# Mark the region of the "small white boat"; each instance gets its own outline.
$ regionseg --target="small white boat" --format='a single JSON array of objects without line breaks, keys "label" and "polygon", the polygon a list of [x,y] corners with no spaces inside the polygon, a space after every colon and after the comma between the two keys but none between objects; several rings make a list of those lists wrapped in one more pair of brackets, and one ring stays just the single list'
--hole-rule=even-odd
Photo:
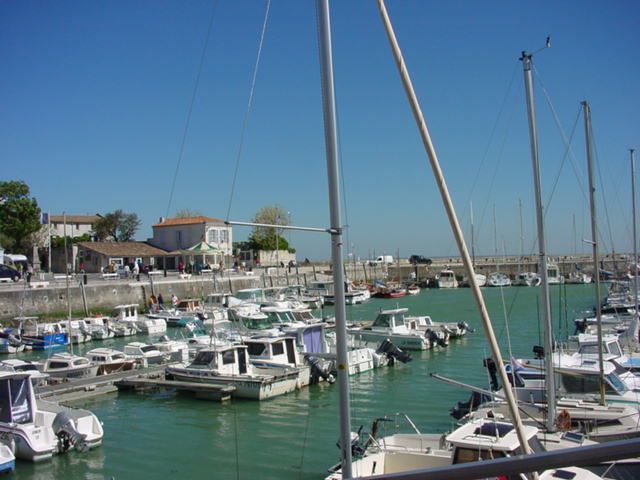
[{"label": "small white boat", "polygon": [[73,448],[79,451],[84,451],[98,446],[102,443],[103,433],[101,422],[89,411],[65,407],[43,401],[36,401],[29,374],[0,372],[0,390],[9,394],[0,396],[0,435],[15,446],[15,456],[19,459],[36,462],[48,459],[54,454],[63,453]]},{"label": "small white boat", "polygon": [[299,384],[299,371],[295,368],[269,368],[269,374],[258,374],[250,363],[245,345],[227,345],[207,348],[200,350],[191,364],[187,366],[167,366],[166,371],[166,376],[181,381],[230,385],[236,387],[231,395],[235,397],[262,400],[294,391]]},{"label": "small white boat", "polygon": [[398,309],[381,310],[370,326],[358,327],[354,327],[347,329],[347,333],[352,336],[357,340],[378,344],[388,338],[397,347],[404,350],[426,350],[433,347],[438,342],[437,333],[435,338],[431,338],[423,334],[409,329],[405,323],[405,313],[409,310],[406,308],[396,308]]},{"label": "small white boat", "polygon": [[501,272],[494,272],[489,275],[487,282],[487,286],[494,287],[506,287],[511,286],[511,281],[507,275]]},{"label": "small white boat", "polygon": [[97,317],[87,317],[83,319],[86,325],[92,340],[103,340],[115,337],[115,332],[110,326],[110,317],[99,316]]},{"label": "small white boat", "polygon": [[137,304],[128,304],[126,305],[119,305],[115,306],[112,312],[109,327],[114,333],[116,337],[135,335],[142,330],[137,325],[138,317],[137,308],[138,308]]},{"label": "small white boat", "polygon": [[15,353],[22,352],[25,348],[25,344],[22,342],[20,329],[12,328],[5,328],[0,331],[0,353]]},{"label": "small white boat", "polygon": [[132,359],[128,359],[124,353],[118,350],[107,348],[96,348],[85,353],[85,357],[91,362],[99,366],[98,367],[97,375],[100,375],[131,370],[136,367],[136,361]]},{"label": "small white boat", "polygon": [[255,367],[254,372],[269,374],[270,368],[277,367],[285,367],[294,368],[299,371],[299,375],[298,379],[299,387],[307,386],[310,382],[310,370],[309,366],[305,365],[303,356],[299,355],[296,349],[296,337],[252,337],[244,339],[244,343],[247,347],[250,363]]},{"label": "small white boat", "polygon": [[88,326],[84,320],[77,320],[69,320],[60,322],[61,327],[67,334],[69,339],[72,344],[79,344],[84,343],[92,339]]},{"label": "small white boat", "polygon": [[0,473],[11,472],[15,470],[15,457],[12,450],[6,445],[0,442]]},{"label": "small white boat", "polygon": [[179,363],[185,363],[189,362],[190,350],[188,342],[184,340],[171,340],[165,335],[158,341],[151,344],[165,355],[166,361],[172,363],[176,362]]},{"label": "small white boat", "polygon": [[572,284],[587,284],[592,283],[592,277],[585,273],[578,271],[569,273],[569,277],[565,279],[565,283]]},{"label": "small white boat", "polygon": [[90,378],[97,376],[98,366],[84,357],[67,353],[56,353],[44,360],[34,363],[38,370],[49,375],[54,378]]},{"label": "small white boat", "polygon": [[441,270],[437,277],[438,287],[441,288],[456,288],[459,286],[454,271],[450,269],[446,268]]},{"label": "small white boat", "polygon": [[469,331],[474,331],[469,326],[467,322],[462,321],[456,322],[434,322],[431,317],[427,315],[428,316],[406,316],[405,321],[409,329],[425,335],[428,330],[434,330],[441,331],[446,335],[446,339],[451,338],[458,338],[464,336]]},{"label": "small white boat", "polygon": [[133,342],[128,344],[124,348],[124,353],[127,358],[135,360],[138,364],[144,368],[148,367],[150,365],[156,365],[164,362],[167,356],[156,347],[152,345],[141,342]]},{"label": "small white boat", "polygon": [[6,359],[1,361],[0,362],[0,371],[15,373],[25,373],[29,375],[34,386],[40,386],[44,385],[49,377],[49,374],[40,372],[32,362],[25,361],[18,359]]},{"label": "small white boat", "polygon": [[541,282],[541,278],[537,273],[533,272],[519,272],[516,277],[516,279],[513,284],[517,286],[522,286],[531,287],[540,286]]},{"label": "small white boat", "polygon": [[554,263],[549,262],[547,265],[547,274],[548,284],[551,285],[563,284],[565,281],[565,277],[560,274],[559,267]]}]

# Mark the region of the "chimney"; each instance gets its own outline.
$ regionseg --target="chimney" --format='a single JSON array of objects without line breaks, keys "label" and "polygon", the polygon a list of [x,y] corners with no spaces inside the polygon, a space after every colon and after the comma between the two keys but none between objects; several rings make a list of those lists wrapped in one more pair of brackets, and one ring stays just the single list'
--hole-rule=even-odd
[{"label": "chimney", "polygon": [[165,217],[162,217],[162,215],[159,219],[159,223],[164,223],[165,221]]}]

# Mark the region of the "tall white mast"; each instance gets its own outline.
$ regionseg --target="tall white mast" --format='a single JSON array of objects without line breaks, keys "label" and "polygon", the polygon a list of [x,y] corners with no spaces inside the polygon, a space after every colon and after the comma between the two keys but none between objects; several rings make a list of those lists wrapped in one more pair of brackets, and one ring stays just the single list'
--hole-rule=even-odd
[{"label": "tall white mast", "polygon": [[523,424],[520,417],[515,398],[508,379],[486,305],[476,279],[474,268],[453,205],[431,138],[399,46],[384,4],[383,0],[378,0],[378,5],[386,31],[405,90],[427,154],[429,159],[458,248],[464,264],[465,270],[484,328],[504,391],[509,408],[522,450],[526,453],[531,453],[531,449],[524,434]]},{"label": "tall white mast", "polygon": [[633,286],[634,284],[634,297],[635,313],[633,317],[633,321],[631,327],[633,338],[633,345],[638,342],[637,332],[638,322],[638,269],[637,246],[636,212],[635,176],[635,166],[634,149],[630,149],[631,174],[632,188],[632,203],[633,245],[634,279]]},{"label": "tall white mast", "polygon": [[605,391],[604,364],[602,342],[601,308],[600,289],[600,278],[598,260],[598,236],[596,220],[596,214],[595,191],[593,176],[592,141],[591,136],[591,118],[589,105],[585,100],[582,103],[584,114],[587,159],[588,165],[589,194],[591,215],[592,247],[594,265],[595,299],[595,303],[597,326],[598,350],[598,359],[600,374],[599,388],[600,392],[600,404],[605,405]]},{"label": "tall white mast", "polygon": [[548,431],[555,431],[556,405],[555,382],[553,363],[553,334],[552,330],[548,280],[546,245],[545,241],[543,208],[542,204],[540,170],[538,155],[537,132],[531,70],[532,64],[532,55],[522,51],[521,61],[523,62],[527,109],[528,113],[531,155],[532,159],[536,208],[539,254],[539,272],[541,279],[541,294],[544,334],[545,368],[548,413],[546,421],[546,427]]},{"label": "tall white mast", "polygon": [[330,21],[328,0],[317,0],[318,27],[324,121],[326,155],[329,193],[333,275],[335,298],[335,323],[338,371],[339,395],[340,439],[342,478],[352,479],[350,399],[348,377],[348,369],[344,276],[342,264],[342,234],[340,205],[337,135],[337,129],[332,54]]}]

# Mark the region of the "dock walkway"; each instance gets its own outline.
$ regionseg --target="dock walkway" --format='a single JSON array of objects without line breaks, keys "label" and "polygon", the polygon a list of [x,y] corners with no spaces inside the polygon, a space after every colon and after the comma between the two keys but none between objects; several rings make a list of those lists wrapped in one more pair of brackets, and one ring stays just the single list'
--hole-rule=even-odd
[{"label": "dock walkway", "polygon": [[50,385],[35,388],[35,393],[38,399],[60,403],[84,400],[97,396],[129,389],[141,390],[160,389],[168,389],[192,392],[198,398],[221,401],[229,400],[236,387],[219,384],[205,384],[166,380],[164,373],[166,365],[156,367],[120,372],[88,378],[74,379]]}]

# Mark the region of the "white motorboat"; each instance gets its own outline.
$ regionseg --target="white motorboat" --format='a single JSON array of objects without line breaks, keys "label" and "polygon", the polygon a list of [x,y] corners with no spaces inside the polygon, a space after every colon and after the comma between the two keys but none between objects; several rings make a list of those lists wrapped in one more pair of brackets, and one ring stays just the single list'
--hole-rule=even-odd
[{"label": "white motorboat", "polygon": [[411,331],[415,331],[423,335],[428,334],[429,330],[433,331],[434,330],[443,332],[445,341],[449,338],[458,338],[464,336],[469,331],[474,331],[470,327],[467,322],[462,321],[456,322],[434,322],[431,317],[427,315],[428,316],[405,316],[405,321],[408,327]]},{"label": "white motorboat", "polygon": [[19,328],[14,328],[8,327],[0,330],[0,353],[16,353],[21,352],[25,349],[25,345],[21,339],[21,333]]},{"label": "white motorboat", "polygon": [[75,319],[77,320],[69,320],[60,322],[61,327],[67,334],[69,339],[72,344],[79,344],[84,343],[92,339],[89,328],[86,322],[83,320]]},{"label": "white motorboat", "polygon": [[409,329],[405,321],[405,315],[408,310],[407,308],[395,308],[397,309],[381,310],[370,326],[347,328],[347,333],[356,339],[377,344],[388,338],[396,347],[405,350],[427,350],[437,345],[446,346],[446,341],[438,335],[437,331],[433,330],[429,332],[421,333]]},{"label": "white motorboat", "polygon": [[115,337],[115,332],[110,326],[110,317],[98,316],[96,317],[87,317],[83,319],[86,325],[92,340],[103,340]]},{"label": "white motorboat", "polygon": [[446,268],[446,269],[441,270],[437,277],[438,288],[456,288],[459,286],[454,271],[450,269]]},{"label": "white motorboat", "polygon": [[170,363],[186,363],[189,361],[190,351],[188,342],[184,340],[171,340],[165,335],[163,335],[158,342],[153,342],[152,345],[165,355],[166,361]]},{"label": "white motorboat", "polygon": [[109,327],[114,333],[116,337],[135,335],[142,330],[137,325],[138,317],[137,308],[138,308],[137,304],[127,304],[125,305],[121,305],[115,306],[112,312]]},{"label": "white motorboat", "polygon": [[[405,434],[399,433],[378,439],[373,436],[373,440],[367,442],[364,456],[352,462],[353,478],[395,474],[412,470],[442,467],[484,460],[511,457],[522,454],[522,449],[514,428],[511,423],[484,418],[471,421],[463,425],[448,435],[415,433]],[[532,426],[524,426],[524,435],[533,451],[539,453],[547,450],[578,447],[590,442],[579,436],[573,437],[558,434],[539,434],[539,430]],[[594,480],[602,478],[587,470],[573,467],[565,467],[538,473],[540,479],[570,478],[576,480]],[[341,470],[336,466],[326,480],[342,480]],[[541,439],[546,440],[543,447]]]},{"label": "white motorboat", "polygon": [[141,342],[132,342],[124,346],[124,353],[126,358],[135,360],[141,367],[146,368],[151,365],[156,365],[165,362],[167,355],[156,347],[152,345]]},{"label": "white motorboat", "polygon": [[489,275],[487,282],[487,286],[494,287],[506,287],[511,286],[511,281],[507,275],[501,272],[494,272]]},{"label": "white motorboat", "polygon": [[15,470],[15,457],[11,448],[10,447],[0,442],[0,473],[11,472]]},{"label": "white motorboat", "polygon": [[516,279],[513,284],[517,286],[522,286],[531,287],[540,286],[541,282],[541,278],[537,273],[533,272],[520,272],[516,275]]},{"label": "white motorboat", "polygon": [[269,374],[271,368],[276,367],[288,367],[297,369],[299,372],[299,387],[308,386],[310,382],[310,367],[304,364],[304,357],[298,354],[295,343],[296,337],[252,337],[244,339],[244,343],[247,347],[250,362],[254,367],[255,373],[262,373]]},{"label": "white motorboat", "polygon": [[49,375],[54,378],[62,379],[75,378],[90,378],[96,376],[99,367],[86,358],[81,356],[75,355],[68,353],[55,353],[44,360],[34,363],[38,370]]},{"label": "white motorboat", "polygon": [[124,352],[109,348],[97,348],[86,352],[84,356],[90,361],[98,366],[97,375],[100,375],[131,370],[135,368],[136,364],[135,360],[127,358]]},{"label": "white motorboat", "polygon": [[565,282],[565,278],[560,273],[558,265],[549,261],[547,264],[547,273],[548,285],[555,285],[562,284]]},{"label": "white motorboat", "polygon": [[592,283],[593,280],[591,276],[585,273],[580,271],[571,272],[567,278],[565,279],[565,283],[570,284],[587,284]]},{"label": "white motorboat", "polygon": [[0,371],[15,373],[25,373],[29,375],[34,386],[40,386],[44,385],[49,377],[50,375],[39,371],[36,366],[31,362],[18,359],[6,359],[1,361],[0,362]]},{"label": "white motorboat", "polygon": [[89,411],[64,407],[48,402],[36,401],[32,384],[28,374],[0,372],[0,390],[9,394],[0,396],[0,435],[15,444],[15,456],[19,459],[36,462],[48,459],[54,454],[63,453],[72,448],[82,451],[99,446],[102,442],[103,432],[101,422]]},{"label": "white motorboat", "polygon": [[245,345],[226,345],[206,348],[199,351],[192,363],[187,366],[167,366],[165,376],[181,381],[230,385],[236,387],[231,395],[235,397],[262,400],[294,391],[299,385],[299,371],[295,368],[269,368],[269,374],[258,374],[250,363]]}]

